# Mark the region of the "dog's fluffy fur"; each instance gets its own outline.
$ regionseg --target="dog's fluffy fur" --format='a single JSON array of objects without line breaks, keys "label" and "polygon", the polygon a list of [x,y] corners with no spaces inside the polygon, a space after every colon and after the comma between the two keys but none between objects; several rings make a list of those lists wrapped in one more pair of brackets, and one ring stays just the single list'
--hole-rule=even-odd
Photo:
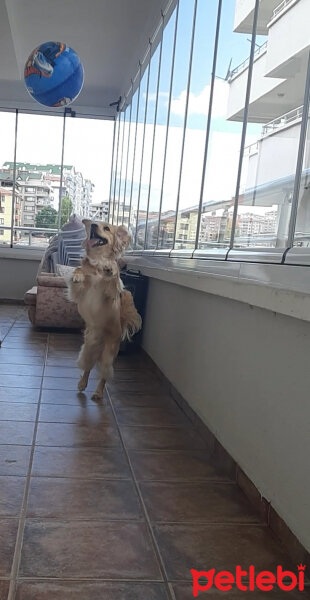
[{"label": "dog's fluffy fur", "polygon": [[93,400],[102,398],[106,380],[112,375],[114,360],[118,353],[121,340],[130,339],[141,327],[141,318],[135,307],[131,293],[124,289],[119,273],[118,262],[122,253],[128,246],[130,238],[126,229],[122,226],[116,227],[106,223],[84,220],[87,235],[86,244],[86,256],[83,260],[81,266],[75,269],[69,287],[70,299],[77,303],[78,310],[86,325],[84,336],[84,342],[78,360],[78,365],[84,372],[77,387],[82,392],[87,386],[91,369],[98,363],[100,374],[100,380],[96,391],[93,395]]}]

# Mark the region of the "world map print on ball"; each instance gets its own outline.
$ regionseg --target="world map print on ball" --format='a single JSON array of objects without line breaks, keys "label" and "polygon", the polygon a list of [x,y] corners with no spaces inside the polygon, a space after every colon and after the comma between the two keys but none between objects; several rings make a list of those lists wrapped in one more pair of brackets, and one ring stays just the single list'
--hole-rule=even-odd
[{"label": "world map print on ball", "polygon": [[44,43],[34,49],[31,53],[26,62],[24,70],[24,79],[27,90],[34,100],[43,105],[51,107],[62,107],[67,106],[73,102],[82,90],[84,79],[84,71],[82,63],[78,55],[74,50],[64,43],[51,41]]}]

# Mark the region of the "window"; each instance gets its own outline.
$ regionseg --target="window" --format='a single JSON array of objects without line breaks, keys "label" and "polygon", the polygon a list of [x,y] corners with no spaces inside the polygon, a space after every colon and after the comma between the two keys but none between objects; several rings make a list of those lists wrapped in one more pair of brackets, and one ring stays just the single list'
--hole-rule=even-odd
[{"label": "window", "polygon": [[[294,65],[294,79],[284,77],[282,60],[272,69],[272,78],[267,76],[270,69],[269,65],[273,50],[268,48],[270,36],[275,35],[274,26],[271,21],[265,36],[258,36],[254,58],[251,91],[247,123],[247,133],[243,158],[236,224],[234,235],[234,248],[259,247],[267,247],[285,249],[287,245],[299,145],[301,117],[300,108],[303,100],[307,66],[307,57],[305,53]],[[260,5],[257,21],[261,22],[264,14],[262,5]],[[238,77],[231,82],[232,89],[239,84]],[[236,118],[237,113],[236,106],[231,117]]]},{"label": "window", "polygon": [[121,172],[123,155],[124,137],[124,127],[125,113],[121,112],[118,117],[118,128],[117,147],[117,151],[115,167],[114,180],[114,191],[113,196],[112,215],[111,220],[113,224],[117,225],[117,216],[119,209],[120,186],[121,184]]},{"label": "window", "polygon": [[5,231],[1,229],[0,232],[0,236],[4,236],[5,232]]},{"label": "window", "polygon": [[[54,115],[47,115],[27,114],[20,112],[18,118],[17,141],[16,156],[17,154],[16,176],[20,183],[30,181],[30,185],[25,184],[24,191],[23,211],[15,212],[15,227],[39,227],[46,226],[46,219],[43,211],[48,207],[35,206],[35,194],[38,188],[34,181],[39,180],[50,170],[52,165],[60,169],[63,126],[63,117]],[[47,229],[55,229],[58,210],[58,198],[57,201],[49,203],[50,216]],[[17,228],[15,233],[19,234],[14,245],[23,246],[29,246],[29,233]],[[43,237],[34,231],[31,240],[31,245],[40,247],[48,244],[50,236]],[[28,212],[34,213],[31,217]]]},{"label": "window", "polygon": [[172,15],[168,21],[164,20],[164,26],[162,42],[162,56],[160,66],[159,80],[157,102],[157,110],[154,137],[154,143],[153,158],[149,194],[149,211],[147,224],[146,241],[146,248],[156,248],[158,240],[159,217],[161,204],[161,191],[165,159],[165,147],[167,136],[167,123],[169,118],[170,108],[170,91],[174,43],[176,33],[177,13],[177,9],[175,8]]},{"label": "window", "polygon": [[191,64],[191,48],[196,18],[197,0],[180,0],[179,5],[175,54],[173,68],[171,109],[168,127],[167,148],[162,187],[162,201],[159,231],[158,248],[171,248],[172,234],[175,230],[179,180],[180,178],[184,131],[186,124],[186,99],[184,100],[184,92],[187,88]]},{"label": "window", "polygon": [[138,201],[139,210],[137,220],[137,225],[136,248],[144,248],[146,231],[146,225],[148,217],[150,177],[151,173],[152,159],[155,130],[155,123],[157,108],[157,94],[159,71],[161,56],[161,41],[155,51],[151,59],[150,65],[147,101],[145,121],[144,144],[142,159],[142,166],[139,186]]},{"label": "window", "polygon": [[[76,116],[66,118],[66,130],[64,152],[64,166],[63,179],[66,189],[66,193],[62,201],[62,223],[68,220],[73,211],[81,217],[90,217],[92,203],[100,203],[109,199],[110,174],[111,170],[111,153],[113,134],[113,121],[101,119],[89,119]],[[59,198],[59,188],[53,190],[56,203]],[[51,201],[52,192],[46,195],[46,200]],[[73,185],[67,187],[67,181]]]},{"label": "window", "polygon": [[294,239],[294,246],[310,248],[310,117],[309,115],[307,125],[307,131],[305,145],[304,149],[303,166],[301,174],[298,208],[297,216]]},{"label": "window", "polygon": [[[218,7],[218,0],[211,0],[207,3],[203,0],[198,0],[192,44],[192,60],[189,73],[188,87],[183,89],[173,101],[172,108],[173,117],[176,121],[181,110],[185,110],[185,116],[183,138],[183,150],[180,167],[177,197],[177,217],[175,229],[175,249],[182,249],[195,248],[198,219],[198,210],[200,201],[202,168],[204,155],[207,122],[210,100],[210,94],[212,67]],[[187,236],[182,235],[185,224],[188,232]]]},{"label": "window", "polygon": [[135,243],[137,218],[139,198],[139,193],[141,173],[142,162],[145,133],[145,124],[147,100],[149,76],[149,63],[142,76],[139,88],[139,100],[137,108],[137,123],[135,149],[135,156],[132,179],[131,200],[130,225],[129,225],[133,243]]},{"label": "window", "polygon": [[0,218],[0,225],[4,225],[4,218]]}]

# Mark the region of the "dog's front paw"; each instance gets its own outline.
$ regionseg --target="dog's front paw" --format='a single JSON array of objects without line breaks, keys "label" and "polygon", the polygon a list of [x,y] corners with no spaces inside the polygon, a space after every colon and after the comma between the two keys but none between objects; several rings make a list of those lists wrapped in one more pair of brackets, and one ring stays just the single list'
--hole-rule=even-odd
[{"label": "dog's front paw", "polygon": [[84,274],[82,270],[83,269],[77,268],[74,272],[72,278],[72,282],[75,283],[80,283],[84,282],[85,278]]}]

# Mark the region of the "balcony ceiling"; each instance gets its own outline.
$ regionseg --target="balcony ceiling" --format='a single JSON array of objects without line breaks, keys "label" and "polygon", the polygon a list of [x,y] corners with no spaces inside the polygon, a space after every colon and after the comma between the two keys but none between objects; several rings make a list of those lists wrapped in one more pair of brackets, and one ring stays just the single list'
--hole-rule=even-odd
[{"label": "balcony ceiling", "polygon": [[139,59],[144,56],[148,41],[160,21],[161,9],[165,8],[168,0],[24,0],[0,0],[0,107],[38,108],[41,106],[32,101],[25,88],[23,80],[23,71],[25,62],[32,49],[43,42],[52,40],[65,42],[77,51],[83,63],[85,72],[84,87],[75,104],[84,112],[91,112],[109,115],[115,114],[109,107],[109,103],[114,101],[128,89],[131,77],[137,72]]}]

